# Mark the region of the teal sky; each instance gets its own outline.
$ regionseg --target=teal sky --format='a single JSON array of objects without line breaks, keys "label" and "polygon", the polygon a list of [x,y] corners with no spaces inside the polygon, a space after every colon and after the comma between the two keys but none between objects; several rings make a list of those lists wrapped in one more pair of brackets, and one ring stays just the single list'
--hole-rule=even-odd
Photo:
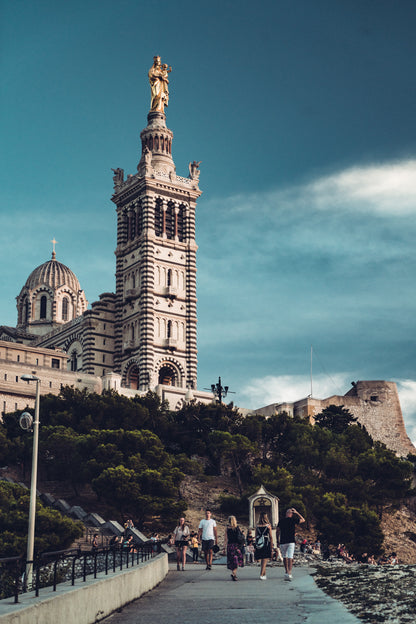
[{"label": "teal sky", "polygon": [[313,344],[313,395],[320,398],[347,391],[353,379],[397,380],[408,432],[416,442],[415,276],[416,272],[416,80],[415,0],[353,0],[195,1],[73,0],[69,2],[4,0],[0,3],[1,109],[2,158],[0,180],[2,289],[0,323],[14,326],[17,320],[15,299],[30,272],[51,257],[51,238],[57,239],[57,258],[75,272],[91,303],[103,292],[114,291],[116,218],[112,201],[112,166],[134,174],[140,156],[139,133],[145,125],[150,101],[147,73],[155,53],[172,66],[167,124],[174,133],[173,153],[178,175],[187,175],[189,160],[201,160],[201,197],[197,207],[199,388],[208,387],[221,376],[239,406],[258,407],[275,401],[300,399],[310,393],[310,349]]}]

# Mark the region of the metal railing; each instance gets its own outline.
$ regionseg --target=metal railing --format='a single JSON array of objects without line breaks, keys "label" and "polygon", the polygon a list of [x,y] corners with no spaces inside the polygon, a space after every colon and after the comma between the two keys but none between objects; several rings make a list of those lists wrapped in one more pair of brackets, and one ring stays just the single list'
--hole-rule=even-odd
[{"label": "metal railing", "polygon": [[70,581],[73,587],[76,579],[81,579],[84,583],[91,574],[96,579],[98,574],[103,572],[106,576],[110,572],[114,572],[132,567],[152,558],[161,552],[160,543],[155,550],[152,544],[137,545],[131,549],[99,548],[89,551],[83,551],[76,549],[42,553],[34,560],[33,579],[32,587],[25,587],[25,579],[26,559],[22,557],[15,557],[0,559],[0,599],[14,596],[14,602],[18,603],[19,594],[32,590],[38,596],[41,589],[47,587],[52,587],[56,592],[57,584]]}]

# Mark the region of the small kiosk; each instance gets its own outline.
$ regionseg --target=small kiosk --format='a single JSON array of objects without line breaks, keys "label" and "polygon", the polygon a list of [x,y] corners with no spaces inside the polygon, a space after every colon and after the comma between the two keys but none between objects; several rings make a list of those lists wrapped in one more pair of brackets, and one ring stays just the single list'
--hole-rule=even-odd
[{"label": "small kiosk", "polygon": [[267,492],[263,485],[261,485],[258,491],[249,498],[249,528],[254,530],[259,520],[260,514],[263,512],[267,513],[272,529],[274,545],[276,542],[276,530],[279,520],[279,498]]}]

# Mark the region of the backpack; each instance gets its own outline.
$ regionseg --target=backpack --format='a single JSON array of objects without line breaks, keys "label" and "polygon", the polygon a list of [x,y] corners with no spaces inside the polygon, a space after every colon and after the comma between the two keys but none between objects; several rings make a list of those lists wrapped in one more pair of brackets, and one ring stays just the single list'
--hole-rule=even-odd
[{"label": "backpack", "polygon": [[237,537],[238,543],[240,546],[244,546],[245,544],[245,538],[243,533],[240,528],[241,527],[237,527],[237,532],[238,530]]},{"label": "backpack", "polygon": [[264,527],[263,531],[260,535],[258,532],[256,533],[255,544],[256,549],[259,550],[263,549],[266,544],[265,535],[265,530],[268,530],[268,527]]}]

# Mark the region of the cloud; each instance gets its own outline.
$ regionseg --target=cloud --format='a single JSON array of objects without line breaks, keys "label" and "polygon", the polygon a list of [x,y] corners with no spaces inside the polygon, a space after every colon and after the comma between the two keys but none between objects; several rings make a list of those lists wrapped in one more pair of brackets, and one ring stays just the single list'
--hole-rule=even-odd
[{"label": "cloud", "polygon": [[[291,402],[300,400],[310,394],[310,377],[306,375],[286,375],[274,376],[270,375],[260,378],[254,378],[249,381],[244,389],[239,392],[239,406],[255,409],[274,403]],[[397,385],[400,402],[407,433],[411,440],[416,446],[416,381],[408,379],[393,379]],[[313,378],[313,396],[317,398],[327,398],[333,395],[344,395],[349,389],[352,376],[350,373],[335,373],[331,375],[319,375]]]},{"label": "cloud", "polygon": [[[299,211],[311,214],[315,211],[329,211],[339,215],[340,207],[342,212],[354,212],[392,216],[405,216],[409,214],[416,214],[416,158],[382,163],[350,167],[328,175],[321,176],[307,182],[270,191],[231,196],[226,198],[208,200],[207,204],[216,204],[220,201],[222,206],[227,206],[222,211],[223,220],[232,219],[237,226],[236,216],[249,212],[255,223],[262,214],[266,214],[280,222],[283,211],[287,210],[294,221],[299,217]],[[217,225],[219,229],[223,226],[224,221]]]},{"label": "cloud", "polygon": [[380,214],[403,215],[416,213],[416,159],[359,167],[353,167],[326,177],[317,180],[307,185],[304,190],[311,193],[312,203],[317,207],[325,210],[332,206],[342,205],[347,208],[354,210],[375,212]]},{"label": "cloud", "polygon": [[[255,378],[249,381],[244,389],[238,393],[243,397],[240,402],[242,407],[257,408],[273,403],[288,402],[296,401],[306,397],[311,393],[311,381],[309,376],[305,375],[286,375],[274,376],[270,375],[260,378]],[[313,397],[326,398],[335,394],[344,394],[349,389],[351,374],[347,373],[338,373],[331,376],[327,375],[319,375],[313,378]]]},{"label": "cloud", "polygon": [[397,383],[399,397],[407,433],[415,446],[416,446],[416,381],[408,379],[395,379],[396,385]]}]

